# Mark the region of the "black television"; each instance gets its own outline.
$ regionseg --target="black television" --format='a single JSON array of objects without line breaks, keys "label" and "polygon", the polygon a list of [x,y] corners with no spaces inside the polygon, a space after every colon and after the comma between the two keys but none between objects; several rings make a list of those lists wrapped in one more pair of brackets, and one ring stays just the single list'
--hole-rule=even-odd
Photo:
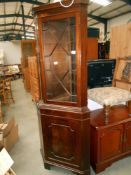
[{"label": "black television", "polygon": [[111,86],[114,72],[116,61],[115,59],[101,59],[103,60],[88,61],[88,65],[87,63],[88,69],[87,67],[88,71],[88,82],[87,80],[88,84],[88,88],[102,87],[107,86]]}]

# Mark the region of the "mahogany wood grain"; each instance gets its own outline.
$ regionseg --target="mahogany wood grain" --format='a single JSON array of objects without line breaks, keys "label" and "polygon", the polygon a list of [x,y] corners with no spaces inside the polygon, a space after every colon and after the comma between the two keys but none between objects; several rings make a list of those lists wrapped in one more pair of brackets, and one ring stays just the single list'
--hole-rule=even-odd
[{"label": "mahogany wood grain", "polygon": [[87,45],[87,51],[88,55],[87,60],[97,60],[98,58],[98,38],[92,38],[88,37],[87,42],[88,47]]},{"label": "mahogany wood grain", "polygon": [[[49,6],[43,6],[34,8],[34,13],[37,14],[38,22],[38,29],[39,27],[38,34],[40,36],[42,36],[42,25],[41,25],[43,21],[45,22],[49,20],[55,20],[69,17],[74,16],[76,17],[76,39],[77,65],[77,87],[78,103],[66,103],[67,106],[86,106],[87,102],[87,83],[86,85],[87,80],[86,75],[87,77],[87,68],[86,64],[87,56],[87,43],[86,45],[87,39],[87,7],[84,1],[81,4],[77,3],[80,1],[76,1],[69,9],[60,6],[59,3],[50,4]],[[46,103],[54,104],[58,104],[65,105],[65,101],[63,104],[55,101],[51,101],[47,99],[46,94],[46,83],[44,67],[43,59],[44,57],[44,51],[43,38],[39,37],[40,57],[41,74],[42,84],[42,100],[43,98]],[[53,6],[55,8],[52,10]]]},{"label": "mahogany wood grain", "polygon": [[129,110],[127,106],[121,105],[119,106],[115,106],[111,108],[109,115],[109,120],[107,125],[104,121],[104,110],[102,109],[91,112],[91,164],[96,173],[98,173],[102,171],[107,167],[113,163],[115,161],[130,154],[131,154],[131,118],[129,115]]},{"label": "mahogany wood grain", "polygon": [[[49,170],[51,165],[62,167],[72,171],[73,172],[80,175],[89,175],[90,173],[90,117],[89,119],[90,113],[87,107],[87,69],[86,64],[87,52],[86,48],[87,46],[86,42],[87,38],[87,1],[83,0],[76,0],[71,7],[67,8],[61,7],[60,3],[56,3],[42,6],[34,8],[34,14],[37,19],[38,23],[38,41],[39,48],[38,52],[39,66],[41,82],[41,101],[39,101],[37,106],[38,112],[39,128],[40,132],[41,148],[41,152],[43,157],[44,163],[45,168]],[[57,101],[49,100],[47,93],[47,83],[53,80],[46,79],[46,75],[45,70],[46,65],[44,60],[46,59],[44,56],[46,51],[49,49],[45,50],[43,31],[42,27],[44,22],[62,20],[70,17],[74,17],[76,22],[75,29],[76,36],[75,40],[76,44],[76,59],[77,89],[76,87],[77,95],[77,99],[75,102],[67,101]],[[56,52],[59,61],[62,57]],[[68,46],[65,43],[64,46]]]},{"label": "mahogany wood grain", "polygon": [[86,175],[90,174],[90,161],[89,156],[90,158],[89,148],[90,134],[89,136],[90,124],[89,113],[86,109],[69,108],[69,106],[67,111],[66,112],[64,107],[61,107],[61,110],[54,105],[54,106],[44,104],[44,105],[40,104],[42,105],[38,106],[39,112],[39,117],[41,125],[41,130],[43,134],[41,135],[42,143],[44,143],[44,148],[42,145],[41,147],[43,158],[45,163],[51,165],[56,165],[62,167],[64,167],[70,170],[79,174],[83,174]]}]

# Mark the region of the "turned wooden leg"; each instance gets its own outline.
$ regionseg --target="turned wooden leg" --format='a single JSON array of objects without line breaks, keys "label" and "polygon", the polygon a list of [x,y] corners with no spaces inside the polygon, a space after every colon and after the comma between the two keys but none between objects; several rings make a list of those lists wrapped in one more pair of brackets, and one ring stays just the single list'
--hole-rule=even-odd
[{"label": "turned wooden leg", "polygon": [[104,105],[104,117],[105,115],[104,121],[106,125],[107,125],[109,121],[109,117],[110,107],[109,105]]},{"label": "turned wooden leg", "polygon": [[128,106],[129,112],[129,116],[131,116],[131,101],[128,101]]}]

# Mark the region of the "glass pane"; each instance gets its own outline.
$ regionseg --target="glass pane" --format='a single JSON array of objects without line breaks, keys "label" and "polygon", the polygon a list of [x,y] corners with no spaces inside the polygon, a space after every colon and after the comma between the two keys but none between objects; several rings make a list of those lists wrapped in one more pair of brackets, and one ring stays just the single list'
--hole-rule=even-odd
[{"label": "glass pane", "polygon": [[77,101],[76,88],[76,44],[75,37],[76,39],[75,24],[75,19],[76,18],[72,17],[71,18],[53,21],[44,22],[43,25],[43,31],[44,51],[44,62],[45,66],[46,86],[47,99],[49,100],[58,101],[66,101],[75,102]]}]

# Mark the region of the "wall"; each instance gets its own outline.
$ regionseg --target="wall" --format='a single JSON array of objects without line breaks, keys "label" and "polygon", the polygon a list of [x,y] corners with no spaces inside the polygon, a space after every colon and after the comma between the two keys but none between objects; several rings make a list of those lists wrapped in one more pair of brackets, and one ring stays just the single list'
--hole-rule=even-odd
[{"label": "wall", "polygon": [[21,54],[21,52],[20,41],[1,41],[0,44],[0,51],[1,49],[4,50],[4,64],[20,64]]},{"label": "wall", "polygon": [[[110,32],[110,29],[115,26],[119,26],[119,25],[127,23],[130,19],[131,21],[131,13],[129,13],[124,15],[111,19],[112,20],[108,20],[107,27],[107,32]],[[100,37],[99,41],[101,42],[104,38],[104,25],[101,23],[98,24],[94,26],[92,26],[100,29]]]},{"label": "wall", "polygon": [[108,21],[108,24],[107,31],[110,32],[110,29],[115,26],[119,26],[119,25],[128,23],[129,20],[131,20],[131,13],[128,13],[128,14],[120,16],[121,17],[114,18]]}]

